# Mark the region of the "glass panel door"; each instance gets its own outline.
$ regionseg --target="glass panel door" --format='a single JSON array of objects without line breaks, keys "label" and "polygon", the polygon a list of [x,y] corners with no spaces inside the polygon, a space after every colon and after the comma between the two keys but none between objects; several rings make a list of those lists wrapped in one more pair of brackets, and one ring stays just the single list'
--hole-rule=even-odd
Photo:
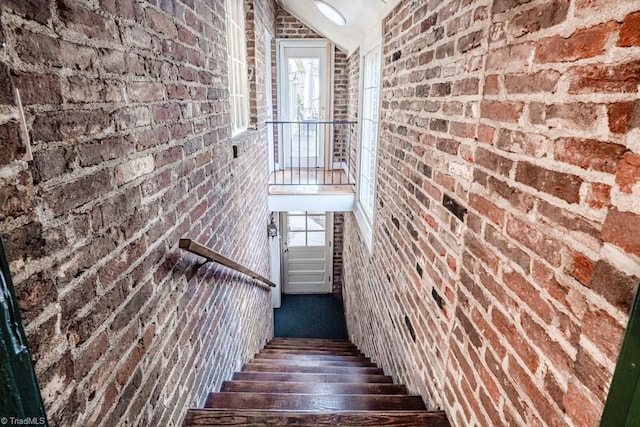
[{"label": "glass panel door", "polygon": [[331,281],[332,261],[331,241],[332,221],[332,214],[323,212],[307,212],[297,211],[284,214],[285,234],[285,254],[284,258],[285,282],[284,293],[329,293],[332,289]]},{"label": "glass panel door", "polygon": [[327,42],[309,41],[282,41],[280,45],[279,85],[280,89],[279,110],[279,121],[290,123],[281,124],[282,146],[280,163],[287,169],[303,168],[308,169],[324,167],[325,157],[325,137],[324,126],[317,123],[330,119],[327,115],[328,108],[327,103],[329,99],[327,79],[328,75],[328,46]]}]

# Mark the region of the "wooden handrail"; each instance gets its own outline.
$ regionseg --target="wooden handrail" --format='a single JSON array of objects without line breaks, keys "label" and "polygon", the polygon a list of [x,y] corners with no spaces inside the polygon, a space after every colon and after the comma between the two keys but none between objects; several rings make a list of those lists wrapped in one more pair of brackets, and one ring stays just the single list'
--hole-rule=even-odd
[{"label": "wooden handrail", "polygon": [[251,277],[259,281],[270,288],[276,287],[276,284],[248,268],[216,252],[197,242],[190,239],[179,239],[179,248],[203,257],[209,261],[213,261],[235,270]]}]

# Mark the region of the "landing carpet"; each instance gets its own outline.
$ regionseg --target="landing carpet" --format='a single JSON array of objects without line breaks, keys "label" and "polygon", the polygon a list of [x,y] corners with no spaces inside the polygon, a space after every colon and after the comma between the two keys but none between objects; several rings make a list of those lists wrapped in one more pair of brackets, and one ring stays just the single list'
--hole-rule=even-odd
[{"label": "landing carpet", "polygon": [[341,298],[330,294],[317,295],[295,294],[283,294],[280,308],[274,310],[274,333],[275,337],[294,338],[346,339],[348,338],[344,315],[344,311]]}]

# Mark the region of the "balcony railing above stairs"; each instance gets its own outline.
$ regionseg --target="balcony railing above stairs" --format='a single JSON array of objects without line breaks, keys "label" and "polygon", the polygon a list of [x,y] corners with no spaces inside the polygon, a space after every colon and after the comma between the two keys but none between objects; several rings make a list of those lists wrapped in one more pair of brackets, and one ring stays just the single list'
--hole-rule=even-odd
[{"label": "balcony railing above stairs", "polygon": [[353,162],[352,150],[355,139],[356,122],[346,121],[268,121],[269,131],[273,141],[272,160],[273,169],[270,180],[270,185],[321,185],[344,186],[355,185],[352,168]]}]

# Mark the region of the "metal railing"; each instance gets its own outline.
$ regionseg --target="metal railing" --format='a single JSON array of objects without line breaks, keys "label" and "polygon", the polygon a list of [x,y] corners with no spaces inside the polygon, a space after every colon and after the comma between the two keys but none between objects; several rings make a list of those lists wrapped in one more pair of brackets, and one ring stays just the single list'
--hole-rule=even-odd
[{"label": "metal railing", "polygon": [[179,248],[203,257],[209,261],[213,261],[249,276],[254,279],[258,280],[260,285],[268,289],[276,287],[276,284],[263,276],[244,266],[230,259],[219,253],[214,251],[203,245],[191,239],[179,239]]},{"label": "metal railing", "polygon": [[355,136],[356,122],[346,121],[310,121],[266,121],[272,136],[273,146],[272,158],[273,172],[270,181],[270,185],[355,185],[352,176],[352,146]]}]

